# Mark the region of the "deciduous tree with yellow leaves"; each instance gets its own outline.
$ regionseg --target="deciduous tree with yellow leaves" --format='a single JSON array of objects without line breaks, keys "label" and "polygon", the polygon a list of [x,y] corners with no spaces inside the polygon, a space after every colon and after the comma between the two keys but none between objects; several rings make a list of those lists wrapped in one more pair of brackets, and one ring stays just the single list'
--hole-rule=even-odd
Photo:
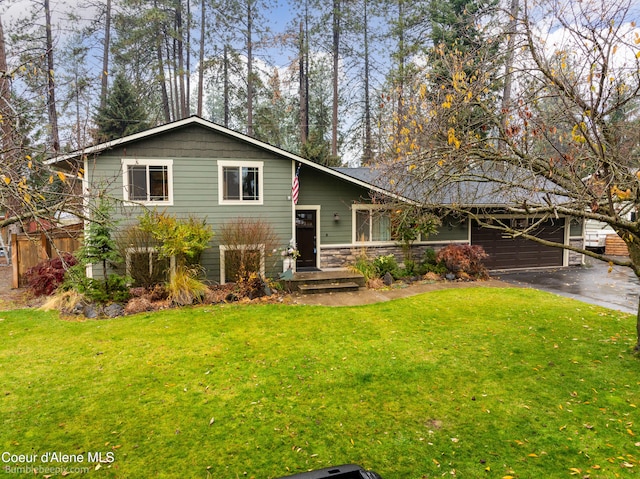
[{"label": "deciduous tree with yellow leaves", "polygon": [[[413,188],[412,195],[426,205],[440,205],[444,202],[474,218],[483,225],[549,245],[575,250],[598,259],[629,267],[640,277],[640,143],[640,29],[635,22],[640,16],[637,2],[630,0],[559,2],[555,0],[519,0],[502,13],[502,28],[493,28],[494,36],[483,46],[471,51],[438,45],[434,49],[441,78],[443,69],[447,71],[447,84],[442,87],[443,96],[427,92],[411,100],[416,113],[412,126],[404,130],[393,159],[387,166],[388,179],[406,194]],[[629,258],[612,258],[576,247],[550,243],[535,237],[533,230],[536,224],[561,215],[584,221],[591,219],[609,224],[628,246]],[[536,219],[524,229],[517,229],[490,210],[479,208],[480,195],[502,199],[503,211]],[[637,323],[639,339],[635,349],[640,350],[640,314]]]},{"label": "deciduous tree with yellow leaves", "polygon": [[0,221],[0,227],[43,218],[50,222],[60,211],[80,211],[82,202],[78,195],[77,180],[82,172],[61,173],[50,170],[43,162],[48,153],[45,147],[33,145],[25,132],[30,118],[39,114],[34,111],[29,111],[25,98],[18,98],[12,83],[18,83],[39,67],[28,62],[17,65],[8,65],[1,17],[0,19],[0,215],[4,217]]}]

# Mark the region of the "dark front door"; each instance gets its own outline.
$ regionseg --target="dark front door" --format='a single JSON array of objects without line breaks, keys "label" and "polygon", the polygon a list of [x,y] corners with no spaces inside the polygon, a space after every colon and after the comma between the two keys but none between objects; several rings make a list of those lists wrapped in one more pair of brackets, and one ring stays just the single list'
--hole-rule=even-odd
[{"label": "dark front door", "polygon": [[296,269],[301,270],[317,267],[316,221],[316,210],[298,210],[296,213],[296,243],[299,253],[296,263]]}]

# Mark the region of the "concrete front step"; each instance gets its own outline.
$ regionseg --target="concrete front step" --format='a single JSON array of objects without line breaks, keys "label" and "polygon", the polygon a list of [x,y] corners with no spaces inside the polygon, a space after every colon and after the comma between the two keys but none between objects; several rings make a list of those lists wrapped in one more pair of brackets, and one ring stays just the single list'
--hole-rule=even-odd
[{"label": "concrete front step", "polygon": [[293,274],[293,278],[287,281],[291,291],[298,291],[304,294],[314,294],[328,292],[356,291],[365,285],[364,277],[361,274],[346,270],[336,270],[332,271],[313,271],[297,272]]},{"label": "concrete front step", "polygon": [[305,294],[315,294],[337,292],[346,292],[359,291],[360,285],[354,282],[336,282],[334,283],[324,283],[302,284],[297,286],[299,292]]},{"label": "concrete front step", "polygon": [[349,271],[340,270],[338,271],[326,271],[304,272],[295,272],[291,281],[296,285],[307,284],[322,284],[346,282],[352,282],[357,284],[361,287],[365,285],[364,276],[360,274]]}]

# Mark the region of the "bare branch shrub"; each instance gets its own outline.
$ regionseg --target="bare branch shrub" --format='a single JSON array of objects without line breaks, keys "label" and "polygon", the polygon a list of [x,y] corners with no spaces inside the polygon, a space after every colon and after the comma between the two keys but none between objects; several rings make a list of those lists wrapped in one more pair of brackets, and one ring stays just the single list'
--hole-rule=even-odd
[{"label": "bare branch shrub", "polygon": [[225,246],[225,275],[227,280],[236,281],[247,277],[252,273],[260,274],[262,261],[273,254],[279,244],[280,240],[271,224],[262,220],[250,218],[237,218],[221,225],[218,234],[221,245]]}]

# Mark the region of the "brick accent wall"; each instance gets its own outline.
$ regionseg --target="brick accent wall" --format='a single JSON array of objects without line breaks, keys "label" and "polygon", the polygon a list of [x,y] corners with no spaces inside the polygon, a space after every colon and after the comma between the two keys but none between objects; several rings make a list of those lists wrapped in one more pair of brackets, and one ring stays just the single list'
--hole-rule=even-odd
[{"label": "brick accent wall", "polygon": [[[398,263],[403,263],[405,257],[402,247],[393,245],[389,246],[383,246],[349,247],[338,248],[330,247],[322,247],[320,251],[321,256],[320,261],[320,269],[331,269],[344,268],[354,264],[360,255],[366,254],[368,258],[373,259],[379,256],[383,256],[391,254],[395,256]],[[433,249],[437,251],[448,244],[444,243],[442,244],[418,245],[412,246],[412,256],[418,261],[422,259],[424,252],[428,249]]]},{"label": "brick accent wall", "polygon": [[[354,264],[359,256],[364,253],[368,258],[373,259],[379,256],[394,254],[398,263],[403,263],[404,259],[404,253],[401,246],[390,246],[342,247],[335,248],[326,246],[321,248],[320,253],[320,268],[325,270],[344,268]],[[427,245],[417,245],[412,248],[413,257],[418,261],[422,258],[425,250],[430,249],[437,251],[451,243],[436,243]],[[583,255],[577,252],[569,251],[568,265],[574,266],[583,264]],[[570,239],[571,246],[580,248],[584,247],[584,239]]]}]

